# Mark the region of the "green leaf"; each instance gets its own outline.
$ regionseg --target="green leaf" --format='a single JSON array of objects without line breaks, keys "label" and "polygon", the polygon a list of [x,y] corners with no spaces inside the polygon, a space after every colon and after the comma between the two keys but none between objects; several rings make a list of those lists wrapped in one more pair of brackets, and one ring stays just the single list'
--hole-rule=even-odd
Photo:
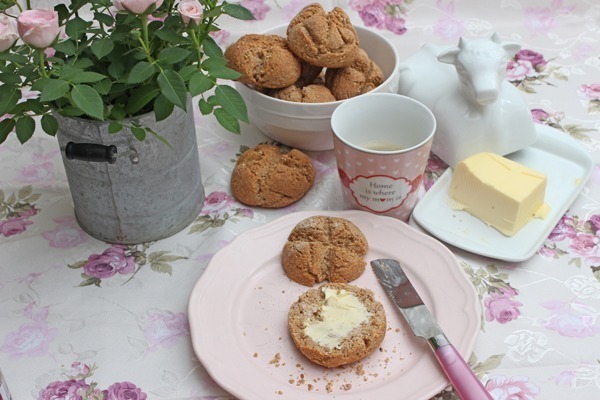
[{"label": "green leaf", "polygon": [[110,118],[113,120],[119,121],[124,119],[127,118],[127,113],[125,109],[125,106],[121,104],[120,104],[113,106],[110,111]]},{"label": "green leaf", "polygon": [[18,102],[21,98],[21,91],[15,88],[14,88],[7,93],[4,91],[7,89],[3,89],[3,94],[0,98],[0,116],[9,113]]},{"label": "green leaf", "polygon": [[55,117],[49,114],[44,114],[46,115],[43,115],[40,122],[41,122],[41,126],[42,128],[48,135],[55,136],[58,130],[58,123]]},{"label": "green leaf", "polygon": [[249,122],[246,104],[241,96],[233,87],[226,85],[219,85],[215,90],[215,95],[219,103],[227,113],[235,118],[244,122]]},{"label": "green leaf", "polygon": [[21,143],[27,142],[32,136],[35,130],[35,122],[33,118],[29,116],[23,116],[17,120],[15,128],[17,137]]},{"label": "green leaf", "polygon": [[0,122],[0,144],[4,142],[8,136],[13,130],[15,126],[15,122],[13,118],[9,119],[5,119],[1,121]]},{"label": "green leaf", "polygon": [[210,78],[199,71],[190,79],[189,86],[190,93],[192,96],[196,96],[205,92],[212,88],[214,85],[213,81]]},{"label": "green leaf", "polygon": [[135,138],[140,142],[145,140],[146,136],[146,131],[144,128],[140,127],[130,127],[131,131]]},{"label": "green leaf", "polygon": [[174,107],[173,103],[169,101],[166,97],[161,94],[156,99],[154,103],[154,109],[155,117],[156,121],[160,121],[165,119],[170,116],[173,111]]},{"label": "green leaf", "polygon": [[163,70],[158,76],[157,81],[163,95],[175,105],[185,110],[186,108],[186,103],[187,93],[185,83],[181,77],[177,72],[170,70]]},{"label": "green leaf", "polygon": [[160,51],[158,58],[158,62],[162,65],[170,65],[178,63],[186,58],[190,55],[190,51],[186,50],[187,49],[173,47],[169,47]]},{"label": "green leaf", "polygon": [[60,73],[60,79],[67,81],[71,81],[70,80],[75,78],[79,73],[80,75],[83,71],[84,73],[83,69],[77,68],[74,67],[69,65],[65,65],[62,69]]},{"label": "green leaf", "polygon": [[102,100],[97,91],[88,85],[79,84],[74,86],[71,91],[71,97],[75,106],[89,116],[100,120],[104,120],[104,108]]},{"label": "green leaf", "polygon": [[114,19],[108,14],[97,12],[98,13],[94,13],[94,16],[95,20],[102,24],[109,26],[113,25],[114,21]]},{"label": "green leaf", "polygon": [[75,83],[91,83],[98,82],[106,78],[106,76],[102,74],[90,71],[83,71],[82,73],[78,74],[70,80],[70,82]]},{"label": "green leaf", "polygon": [[64,41],[60,41],[53,46],[53,47],[56,51],[57,52],[62,53],[66,55],[75,55],[77,51],[77,48],[72,40],[65,40]]},{"label": "green leaf", "polygon": [[64,96],[69,92],[70,86],[66,81],[58,79],[49,79],[43,86],[40,97],[41,101],[53,101],[60,98]]},{"label": "green leaf", "polygon": [[172,30],[168,29],[162,29],[155,31],[154,35],[160,39],[160,40],[172,43],[181,43],[182,41],[186,41],[188,40],[184,38]]},{"label": "green leaf", "polygon": [[136,64],[132,69],[128,77],[127,82],[131,84],[135,84],[143,82],[148,79],[154,74],[155,70],[154,65],[147,61],[143,61]]},{"label": "green leaf", "polygon": [[214,114],[217,120],[222,127],[231,132],[237,134],[241,133],[241,130],[239,122],[236,118],[227,113],[223,108],[217,108],[214,110]]},{"label": "green leaf", "polygon": [[125,68],[121,61],[118,60],[111,63],[108,68],[108,71],[111,76],[116,79],[120,79],[124,74],[125,72]]},{"label": "green leaf", "polygon": [[18,85],[21,83],[21,79],[17,74],[9,73],[1,73],[0,76],[0,81],[10,85]]},{"label": "green leaf", "polygon": [[93,54],[99,59],[101,59],[111,53],[114,48],[114,44],[110,39],[106,38],[102,38],[94,41],[90,48]]},{"label": "green leaf", "polygon": [[109,94],[112,86],[112,81],[109,79],[104,79],[94,84],[93,87],[100,95],[105,95]]},{"label": "green leaf", "polygon": [[132,91],[127,103],[126,108],[127,113],[131,115],[135,114],[142,109],[157,96],[160,94],[160,89],[155,86],[151,85],[145,85]]},{"label": "green leaf", "polygon": [[242,76],[242,74],[232,69],[225,66],[217,66],[217,67],[209,69],[209,72],[212,77],[217,78],[229,80],[235,80]]},{"label": "green leaf", "polygon": [[68,37],[72,39],[76,40],[83,36],[88,28],[92,25],[91,22],[86,21],[79,17],[75,17],[67,22],[65,26],[65,31]]},{"label": "green leaf", "polygon": [[211,113],[212,113],[214,107],[205,100],[204,99],[200,99],[198,103],[199,107],[199,109],[202,115],[207,115]]},{"label": "green leaf", "polygon": [[109,134],[114,134],[122,130],[123,127],[121,123],[115,121],[111,121],[108,127],[108,130]]},{"label": "green leaf", "polygon": [[221,67],[227,65],[228,61],[225,57],[219,56],[213,56],[208,58],[202,62],[202,66],[206,69],[216,68],[217,67]]},{"label": "green leaf", "polygon": [[169,274],[170,276],[172,273],[172,266],[165,262],[157,261],[150,264],[151,269],[156,272]]},{"label": "green leaf", "polygon": [[207,36],[203,42],[202,45],[203,50],[206,56],[211,57],[223,57],[223,53],[220,47],[216,42],[211,36]]},{"label": "green leaf", "polygon": [[247,9],[239,4],[235,4],[225,3],[222,8],[224,13],[234,18],[242,20],[254,20],[255,18],[253,14]]},{"label": "green leaf", "polygon": [[0,60],[4,60],[9,61],[16,64],[21,64],[21,65],[29,63],[29,59],[25,56],[11,52],[0,52]]}]

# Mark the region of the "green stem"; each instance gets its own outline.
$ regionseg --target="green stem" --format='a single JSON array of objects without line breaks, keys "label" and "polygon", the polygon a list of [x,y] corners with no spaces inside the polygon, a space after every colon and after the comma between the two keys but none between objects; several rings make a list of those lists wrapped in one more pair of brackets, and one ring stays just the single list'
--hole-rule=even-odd
[{"label": "green stem", "polygon": [[39,64],[40,74],[43,78],[48,78],[49,76],[45,68],[45,64],[44,62],[45,58],[44,49],[36,49],[38,56],[39,60]]},{"label": "green stem", "polygon": [[[30,0],[27,0],[26,2],[27,10],[31,10],[31,4]],[[16,3],[18,3],[17,1]]]}]

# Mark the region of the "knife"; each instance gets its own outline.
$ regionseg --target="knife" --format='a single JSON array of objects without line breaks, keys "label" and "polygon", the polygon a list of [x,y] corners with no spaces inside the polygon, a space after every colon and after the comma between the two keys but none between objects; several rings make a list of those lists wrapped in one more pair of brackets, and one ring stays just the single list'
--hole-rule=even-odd
[{"label": "knife", "polygon": [[404,272],[398,261],[391,259],[378,259],[371,261],[371,265],[380,283],[402,314],[415,335],[427,340],[442,368],[458,394],[461,400],[474,400],[493,399],[465,361],[450,342],[441,329]]}]

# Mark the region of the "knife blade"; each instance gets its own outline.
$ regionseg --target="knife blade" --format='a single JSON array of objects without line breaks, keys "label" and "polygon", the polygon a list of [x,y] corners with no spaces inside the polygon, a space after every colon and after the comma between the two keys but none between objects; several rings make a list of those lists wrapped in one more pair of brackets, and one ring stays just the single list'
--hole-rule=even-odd
[{"label": "knife blade", "polygon": [[424,338],[429,344],[442,368],[459,396],[463,400],[474,400],[493,399],[465,361],[448,339],[425,304],[409,279],[398,261],[393,259],[379,259],[371,261],[371,265],[377,278],[406,321],[415,335]]}]

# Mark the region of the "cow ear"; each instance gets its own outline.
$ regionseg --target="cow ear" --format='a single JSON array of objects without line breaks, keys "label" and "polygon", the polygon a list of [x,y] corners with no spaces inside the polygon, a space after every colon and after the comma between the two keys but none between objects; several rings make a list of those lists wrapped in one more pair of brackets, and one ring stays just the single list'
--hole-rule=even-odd
[{"label": "cow ear", "polygon": [[456,58],[460,50],[459,48],[452,48],[441,52],[437,57],[438,61],[449,64],[455,64]]},{"label": "cow ear", "polygon": [[503,42],[502,45],[503,48],[506,52],[508,57],[511,58],[521,49],[521,45],[517,43],[511,42]]}]

